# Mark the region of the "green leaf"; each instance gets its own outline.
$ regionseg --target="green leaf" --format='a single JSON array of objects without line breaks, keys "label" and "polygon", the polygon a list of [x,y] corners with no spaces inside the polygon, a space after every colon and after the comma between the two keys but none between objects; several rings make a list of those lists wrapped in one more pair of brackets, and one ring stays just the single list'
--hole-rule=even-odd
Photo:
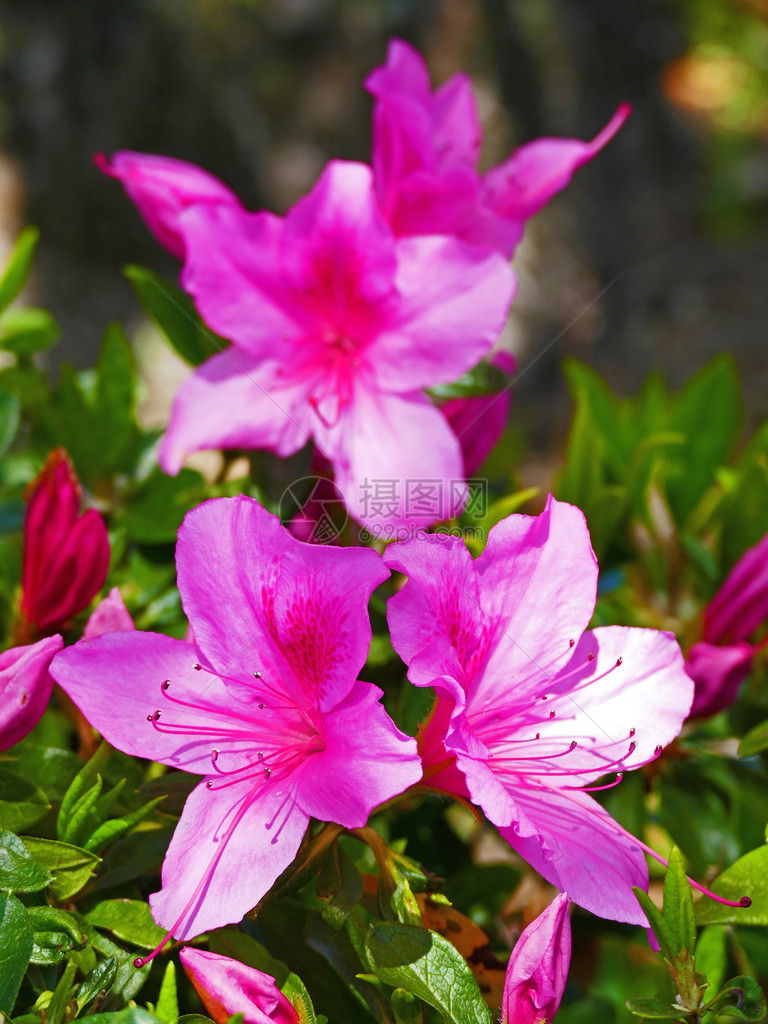
[{"label": "green leaf", "polygon": [[665,919],[646,892],[638,887],[633,887],[633,891],[647,917],[654,934],[661,948],[662,954],[671,965],[674,961],[677,947],[676,938]]},{"label": "green leaf", "polygon": [[54,747],[47,747],[29,740],[23,740],[10,751],[12,758],[9,762],[9,767],[25,778],[34,782],[43,788],[50,800],[59,805],[73,778],[82,767],[83,761],[72,752]]},{"label": "green leaf", "polygon": [[52,876],[45,866],[35,861],[19,838],[11,832],[0,830],[0,890],[9,890],[15,892],[36,892],[46,887],[52,880]]},{"label": "green leaf", "polygon": [[421,1024],[423,1017],[421,1005],[418,999],[406,990],[401,988],[397,988],[392,992],[391,999],[392,1008],[395,1014],[396,1024]]},{"label": "green leaf", "polygon": [[94,854],[77,847],[57,841],[30,837],[22,837],[25,846],[34,859],[45,865],[55,877],[50,886],[51,895],[58,901],[69,900],[81,890],[93,873],[100,861]]},{"label": "green leaf", "polygon": [[176,979],[175,964],[172,960],[168,962],[161,985],[157,1003],[154,1011],[156,1016],[165,1024],[176,1024],[179,1017],[178,997]]},{"label": "green leaf", "polygon": [[670,852],[664,886],[663,916],[675,940],[675,954],[686,949],[693,957],[696,941],[696,927],[694,905],[690,884],[686,875],[679,849],[675,845]]},{"label": "green leaf", "polygon": [[0,827],[16,833],[35,823],[45,816],[50,807],[47,796],[36,784],[5,768],[0,768]]},{"label": "green leaf", "polygon": [[318,897],[329,902],[323,911],[323,917],[332,928],[341,929],[352,910],[359,902],[363,894],[363,882],[362,875],[353,861],[338,844],[334,843],[329,850],[317,880],[316,891]]},{"label": "green leaf", "polygon": [[35,250],[39,237],[39,229],[30,226],[23,229],[16,240],[13,251],[0,280],[0,310],[5,310],[19,294],[23,288],[29,274]]},{"label": "green leaf", "polygon": [[77,1005],[79,1013],[86,1009],[98,1010],[103,1003],[114,981],[118,965],[117,957],[111,956],[98,964],[87,976],[78,990],[76,997]]},{"label": "green leaf", "polygon": [[366,936],[365,950],[372,972],[385,984],[404,989],[437,1009],[450,1024],[491,1024],[492,1018],[472,972],[464,959],[450,942],[438,934],[416,926],[386,921],[372,926]]},{"label": "green leaf", "polygon": [[60,332],[59,325],[51,313],[44,309],[32,307],[22,307],[8,310],[0,316],[0,347],[17,355],[30,355],[48,349],[57,342]]},{"label": "green leaf", "polygon": [[33,930],[34,947],[30,958],[34,964],[52,964],[60,962],[66,954],[85,945],[86,939],[74,917],[62,909],[46,906],[33,906],[28,908],[29,917]]},{"label": "green leaf", "polygon": [[696,950],[695,965],[696,970],[706,977],[709,986],[705,994],[705,999],[711,998],[724,982],[728,958],[727,935],[725,926],[712,925],[703,928],[698,937]]},{"label": "green leaf", "polygon": [[141,543],[167,543],[175,540],[182,520],[189,508],[206,498],[205,483],[201,475],[192,469],[184,468],[174,477],[167,476],[158,469],[152,473],[131,498],[119,516],[120,523],[126,528],[133,539]]},{"label": "green leaf", "polygon": [[728,899],[737,901],[746,896],[752,900],[751,907],[730,907],[705,897],[698,902],[696,909],[697,923],[702,924],[728,924],[761,925],[768,924],[768,846],[761,846],[740,858],[720,875],[711,886],[713,892]]},{"label": "green leaf", "polygon": [[21,406],[18,398],[10,392],[5,390],[0,390],[0,455],[4,455],[8,450],[16,437],[20,423],[20,414]]},{"label": "green leaf", "polygon": [[69,824],[69,820],[76,806],[83,796],[89,791],[96,781],[98,775],[103,773],[107,765],[111,750],[106,741],[102,741],[99,747],[91,758],[86,762],[70,784],[62,800],[57,822],[57,835],[60,840],[64,840]]},{"label": "green leaf", "polygon": [[58,982],[46,1009],[47,1019],[47,1024],[63,1024],[68,1006],[73,996],[73,989],[72,985],[77,969],[75,963],[69,962]]},{"label": "green leaf", "polygon": [[768,721],[765,721],[752,728],[739,742],[738,751],[739,758],[748,758],[768,748]]},{"label": "green leaf", "polygon": [[103,783],[102,776],[98,776],[92,785],[76,802],[69,813],[66,824],[60,837],[62,841],[75,845],[84,845],[84,841],[89,835],[95,823],[94,809],[100,796]]},{"label": "green leaf", "polygon": [[466,373],[450,383],[442,384],[429,388],[428,393],[439,403],[452,399],[484,396],[498,393],[508,388],[511,383],[510,375],[489,362],[483,361]]},{"label": "green leaf", "polygon": [[683,1008],[676,1007],[671,1003],[666,1003],[661,1000],[649,998],[626,999],[626,1007],[635,1015],[649,1019],[686,1020],[688,1015]]},{"label": "green leaf", "polygon": [[739,976],[728,981],[718,994],[706,1006],[706,1010],[727,1010],[727,1016],[723,1019],[742,1020],[762,1020],[766,1014],[766,1006],[765,999],[761,986],[754,978],[746,976]]},{"label": "green leaf", "polygon": [[26,971],[33,945],[33,931],[26,909],[16,897],[7,893],[0,893],[0,1011],[10,1017],[12,1013],[21,982]]},{"label": "green leaf", "polygon": [[123,330],[118,324],[110,324],[104,333],[97,363],[97,384],[93,407],[93,415],[100,428],[101,449],[100,465],[105,469],[121,469],[126,467],[125,460],[138,436],[133,416],[136,370],[130,343]]},{"label": "green leaf", "polygon": [[135,811],[117,818],[108,820],[98,827],[84,844],[85,848],[91,851],[96,851],[109,844],[132,829],[149,815],[157,806],[165,800],[165,796],[161,796],[150,801]]},{"label": "green leaf", "polygon": [[102,900],[86,914],[86,919],[91,925],[109,930],[119,939],[146,950],[152,950],[160,943],[166,934],[166,929],[161,928],[154,923],[148,903],[139,900],[123,899]]},{"label": "green leaf", "polygon": [[187,295],[160,275],[136,265],[129,265],[124,270],[125,276],[129,279],[142,306],[157,324],[182,358],[193,365],[198,365],[210,356],[227,347],[229,343],[208,329],[199,316],[193,304]]},{"label": "green leaf", "polygon": [[148,978],[153,966],[152,961],[139,969],[134,966],[135,953],[124,950],[99,931],[83,915],[75,915],[90,945],[105,957],[115,957],[117,964],[117,968],[107,1004],[109,1006],[121,1005],[126,1001],[135,997]]},{"label": "green leaf", "polygon": [[[133,1005],[117,1012],[93,1014],[79,1019],[79,1024],[158,1024],[158,1018],[141,1007]],[[208,1017],[201,1020],[208,1021]]]}]

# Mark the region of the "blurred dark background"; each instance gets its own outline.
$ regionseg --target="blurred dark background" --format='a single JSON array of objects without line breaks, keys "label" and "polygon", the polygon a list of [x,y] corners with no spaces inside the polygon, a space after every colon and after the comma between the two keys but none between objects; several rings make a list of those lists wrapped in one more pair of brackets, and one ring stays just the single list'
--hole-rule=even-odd
[{"label": "blurred dark background", "polygon": [[[154,241],[117,183],[102,176],[92,164],[92,153],[125,148],[176,156],[204,165],[239,192],[248,206],[283,211],[309,188],[329,157],[369,159],[371,100],[360,85],[368,70],[383,62],[388,38],[399,34],[424,52],[437,84],[459,68],[473,75],[485,130],[485,162],[495,163],[524,141],[540,135],[594,136],[622,99],[632,102],[635,112],[619,135],[531,225],[515,260],[520,286],[509,330],[522,367],[536,358],[516,388],[515,413],[531,444],[532,459],[555,457],[571,409],[557,365],[563,354],[584,357],[622,391],[632,393],[651,369],[660,368],[677,385],[717,351],[732,349],[744,374],[749,419],[768,414],[765,328],[768,323],[768,0],[119,0],[8,0],[0,6],[0,243],[5,249],[24,221],[43,230],[32,299],[52,309],[65,328],[58,355],[84,367],[93,361],[102,330],[110,319],[140,330],[140,312],[120,267],[134,261],[173,275],[177,268]],[[570,323],[557,343],[535,358]]]}]

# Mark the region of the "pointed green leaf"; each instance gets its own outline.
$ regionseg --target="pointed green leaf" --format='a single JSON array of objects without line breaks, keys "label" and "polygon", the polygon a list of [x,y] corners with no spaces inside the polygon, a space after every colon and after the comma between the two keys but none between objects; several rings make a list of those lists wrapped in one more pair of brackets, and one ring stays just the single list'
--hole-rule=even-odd
[{"label": "pointed green leaf", "polygon": [[768,749],[768,721],[765,721],[752,728],[739,742],[738,755],[741,758],[747,758]]},{"label": "pointed green leaf", "polygon": [[101,776],[97,775],[95,782],[76,802],[72,808],[61,836],[62,841],[75,845],[81,845],[90,833],[95,821],[94,809],[100,795],[103,783]]},{"label": "pointed green leaf", "polygon": [[103,1003],[115,979],[118,963],[116,957],[110,956],[98,964],[87,976],[78,990],[76,997],[78,1012],[88,1009],[96,1013]]},{"label": "pointed green leaf", "polygon": [[178,996],[174,961],[169,961],[166,968],[161,985],[157,1003],[154,1011],[156,1016],[165,1024],[176,1024],[179,1016]]},{"label": "pointed green leaf", "polygon": [[54,964],[60,962],[68,953],[85,945],[85,937],[77,922],[72,915],[61,909],[47,906],[33,906],[28,908],[28,914],[33,930],[33,948],[30,958],[31,962],[38,964]]},{"label": "pointed green leaf", "polygon": [[69,962],[58,982],[46,1010],[47,1016],[47,1024],[63,1024],[68,1006],[73,996],[73,983],[77,968],[74,963]]},{"label": "pointed green leaf", "polygon": [[69,818],[76,804],[94,783],[98,774],[103,773],[110,756],[110,747],[104,740],[92,757],[85,764],[72,781],[62,800],[57,823],[57,834],[59,839],[63,839]]},{"label": "pointed green leaf", "polygon": [[675,954],[686,949],[693,957],[696,941],[696,927],[694,905],[690,884],[686,875],[679,849],[675,845],[670,852],[664,886],[663,916],[675,940]]},{"label": "pointed green leaf", "polygon": [[45,865],[54,876],[50,888],[51,895],[58,901],[68,900],[81,890],[93,873],[101,860],[91,853],[75,846],[55,841],[33,837],[22,837],[25,846],[34,859]]},{"label": "pointed green leaf", "polygon": [[8,450],[16,437],[20,423],[21,404],[17,396],[6,390],[0,390],[0,455],[4,455]]},{"label": "pointed green leaf", "polygon": [[450,383],[436,385],[428,389],[428,393],[439,403],[458,398],[477,397],[495,394],[510,388],[510,376],[501,369],[489,362],[483,361],[469,371]]},{"label": "pointed green leaf", "polygon": [[5,310],[15,298],[19,295],[25,284],[31,268],[32,261],[39,237],[39,230],[35,227],[30,226],[23,229],[16,240],[13,251],[0,280],[0,310]]},{"label": "pointed green leaf", "polygon": [[193,365],[198,365],[210,356],[228,347],[229,343],[208,329],[201,319],[189,297],[182,291],[158,274],[136,265],[129,265],[124,271],[143,307],[154,320],[181,357]]},{"label": "pointed green leaf", "polygon": [[450,942],[436,933],[423,928],[397,922],[385,921],[372,925],[365,939],[365,951],[371,971],[385,984],[404,989],[439,1011],[446,1022],[453,1024],[491,1024],[492,1018],[472,972],[464,959]]},{"label": "pointed green leaf", "polygon": [[0,1011],[10,1017],[12,1013],[21,982],[26,971],[33,945],[33,931],[25,906],[14,896],[7,893],[0,893]]},{"label": "pointed green leaf", "polygon": [[161,796],[150,801],[135,811],[121,817],[108,820],[98,827],[84,844],[84,848],[91,851],[96,851],[111,843],[129,831],[148,816],[158,805],[164,801],[165,796]]},{"label": "pointed green leaf", "polygon": [[638,887],[633,887],[633,891],[647,917],[654,934],[661,948],[662,954],[669,963],[673,963],[677,951],[675,937],[663,916],[646,892]]}]

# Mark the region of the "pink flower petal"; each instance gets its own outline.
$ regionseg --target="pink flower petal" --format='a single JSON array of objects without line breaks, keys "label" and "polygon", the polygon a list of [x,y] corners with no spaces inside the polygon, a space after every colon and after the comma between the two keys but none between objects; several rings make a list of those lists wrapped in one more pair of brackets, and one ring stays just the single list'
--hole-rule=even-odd
[{"label": "pink flower petal", "polygon": [[187,454],[214,447],[231,448],[269,448],[284,457],[302,448],[311,437],[307,429],[308,411],[305,392],[297,386],[285,386],[281,381],[279,364],[274,360],[261,360],[233,347],[209,359],[194,371],[177,392],[173,405],[170,423],[162,442],[159,462],[164,471],[170,474],[178,473]]},{"label": "pink flower petal", "polygon": [[452,238],[432,237],[403,239],[398,244],[398,268],[397,281],[401,302],[396,318],[378,334],[369,351],[381,389],[401,392],[451,381],[473,367],[488,353],[503,329],[515,289],[515,278],[507,262],[496,253],[483,251]]},{"label": "pink flower petal", "polygon": [[297,332],[297,322],[286,284],[282,278],[280,249],[284,223],[280,218],[266,212],[251,214],[236,206],[192,206],[181,219],[187,254],[182,276],[182,285],[193,297],[203,319],[216,333],[237,343],[238,347],[259,358],[282,360],[292,353],[291,339]]},{"label": "pink flower petal", "polygon": [[466,501],[460,446],[439,410],[419,392],[401,395],[365,390],[360,387],[336,432],[324,431],[318,435],[318,445],[334,466],[336,484],[353,516],[384,539],[393,539],[398,533],[443,521],[458,514]]},{"label": "pink flower petal", "polygon": [[151,232],[173,255],[183,259],[185,249],[183,234],[179,228],[179,216],[192,204],[222,204],[240,207],[239,200],[219,179],[193,164],[171,158],[120,150],[109,161],[99,153],[96,158],[97,165],[104,173],[121,181],[128,195],[132,199]]},{"label": "pink flower petal", "polygon": [[[207,774],[211,769],[211,738],[204,735],[197,739],[157,730],[147,718],[157,710],[161,711],[160,723],[188,727],[209,727],[218,720],[214,712],[184,706],[169,699],[213,707],[229,703],[224,685],[212,675],[195,671],[194,666],[200,655],[186,642],[158,634],[126,631],[106,633],[91,640],[82,641],[57,655],[51,667],[51,675],[84,713],[89,722],[114,746],[126,753],[153,760],[194,773]],[[168,697],[164,697],[162,683],[171,679]]]},{"label": "pink flower petal", "polygon": [[189,796],[167,852],[162,871],[162,889],[149,897],[155,921],[183,941],[206,931],[239,921],[269,890],[277,877],[293,861],[310,819],[296,804],[291,780],[275,787],[245,781],[221,790],[209,789],[202,782]]},{"label": "pink flower petal", "polygon": [[30,732],[41,718],[47,706],[53,687],[53,679],[49,671],[51,660],[62,648],[63,640],[59,634],[43,639],[34,644],[11,648],[0,653],[0,750],[8,749]]},{"label": "pink flower petal", "polygon": [[543,512],[537,517],[512,515],[491,529],[485,550],[476,562],[483,610],[495,622],[494,650],[474,697],[491,703],[495,693],[503,693],[513,679],[517,695],[547,688],[542,684],[557,673],[571,658],[570,640],[576,641],[588,624],[594,610],[598,569],[583,513],[574,506],[559,502],[550,496]]},{"label": "pink flower petal", "polygon": [[564,138],[541,138],[521,146],[506,161],[485,173],[484,180],[484,203],[501,216],[523,222],[531,217],[550,201],[553,196],[568,185],[575,171],[593,158],[615,135],[629,116],[631,109],[628,104],[621,104],[604,129],[589,142]]},{"label": "pink flower petal", "polygon": [[[297,792],[297,803],[307,814],[320,820],[332,821],[350,828],[362,827],[375,807],[417,783],[421,777],[421,766],[417,754],[416,741],[398,730],[379,701],[382,691],[368,683],[357,682],[349,695],[325,720],[326,749],[307,761],[301,779],[301,790]],[[360,736],[366,737],[363,750],[360,743]]]},{"label": "pink flower petal", "polygon": [[529,822],[535,826],[535,834],[520,836],[515,825],[500,830],[502,837],[549,882],[568,894],[573,902],[600,917],[646,926],[647,922],[632,890],[632,885],[647,890],[648,873],[644,852],[590,795],[577,791],[564,792],[543,788],[539,790],[523,789],[515,793],[515,800]]},{"label": "pink flower petal", "polygon": [[219,670],[233,676],[260,671],[266,681],[290,691],[321,710],[331,709],[348,695],[368,653],[372,633],[367,611],[370,594],[389,574],[377,553],[370,549],[305,544],[292,537],[276,516],[269,514],[255,500],[243,497],[210,500],[188,513],[180,529],[177,550],[178,581],[185,610],[199,645]]},{"label": "pink flower petal", "polygon": [[108,594],[98,605],[88,619],[83,634],[83,639],[88,640],[107,632],[122,631],[132,631],[136,629],[135,624],[126,607],[119,589],[114,586]]}]

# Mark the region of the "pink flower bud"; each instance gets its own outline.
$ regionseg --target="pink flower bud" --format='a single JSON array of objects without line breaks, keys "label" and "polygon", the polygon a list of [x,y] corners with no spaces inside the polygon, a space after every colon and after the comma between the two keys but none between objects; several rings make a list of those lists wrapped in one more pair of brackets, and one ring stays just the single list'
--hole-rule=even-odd
[{"label": "pink flower bud", "polygon": [[49,669],[52,657],[62,649],[62,637],[57,635],[45,638],[32,645],[11,648],[0,654],[0,750],[5,750],[21,740],[37,723],[45,710],[52,691],[53,681]]},{"label": "pink flower bud", "polygon": [[228,957],[185,946],[180,952],[180,960],[206,1010],[217,1024],[224,1024],[233,1014],[244,1013],[244,1024],[298,1024],[298,1013],[278,988],[273,978],[266,974]]},{"label": "pink flower bud", "polygon": [[86,607],[104,583],[109,565],[110,551],[105,524],[97,510],[89,510],[80,516],[80,487],[65,450],[60,447],[50,454],[43,469],[28,490],[28,505],[24,527],[24,550],[20,609],[23,620],[20,635],[25,637],[56,632],[71,618]]},{"label": "pink flower bud", "polygon": [[557,896],[546,910],[535,919],[522,933],[512,952],[507,971],[502,1003],[502,1024],[551,1024],[560,1004],[566,982],[571,952],[571,939],[568,895],[564,893]]},{"label": "pink flower bud", "polygon": [[117,587],[113,587],[108,594],[97,606],[91,614],[86,624],[82,639],[88,640],[105,633],[119,631],[132,631],[136,629],[135,624],[123,601],[120,591]]}]

